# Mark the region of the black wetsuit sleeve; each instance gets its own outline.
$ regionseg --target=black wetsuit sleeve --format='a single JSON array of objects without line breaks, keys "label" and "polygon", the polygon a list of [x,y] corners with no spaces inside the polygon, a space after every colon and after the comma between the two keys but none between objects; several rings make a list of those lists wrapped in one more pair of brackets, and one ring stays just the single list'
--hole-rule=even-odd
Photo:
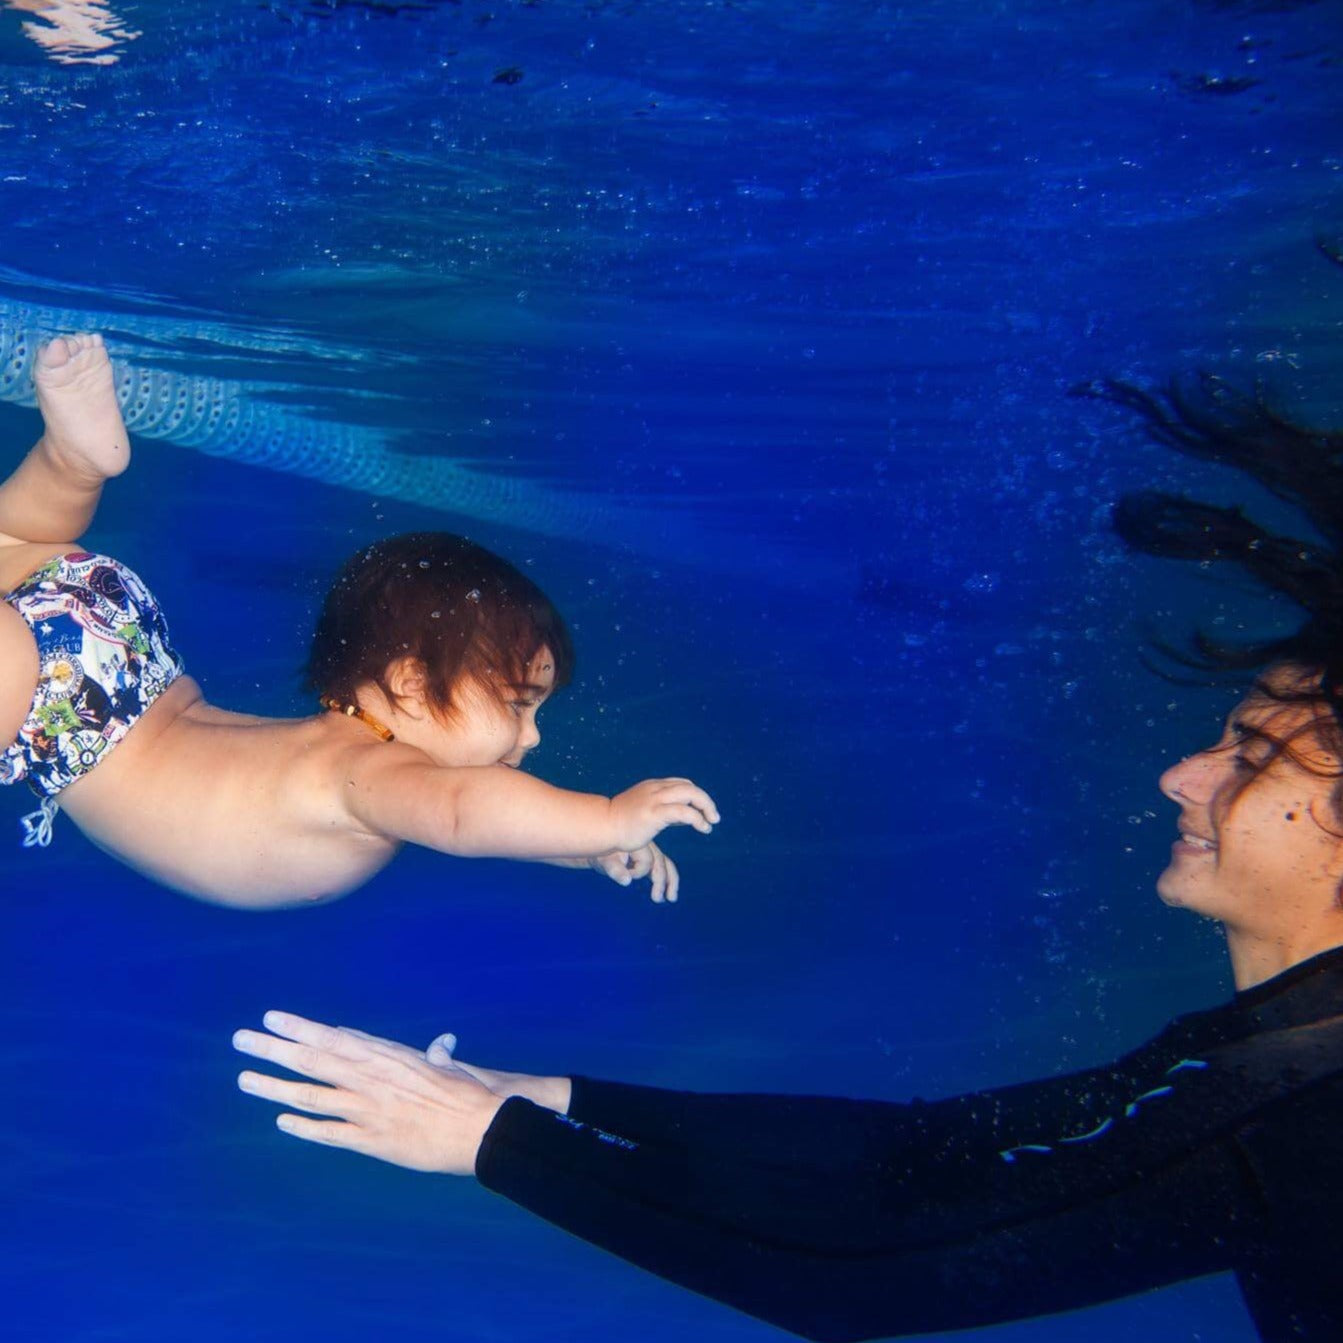
[{"label": "black wetsuit sleeve", "polygon": [[869,1168],[874,1161],[887,1161],[901,1148],[940,1145],[972,1130],[982,1142],[1009,1146],[1021,1136],[1039,1134],[1067,1110],[1087,1106],[1102,1113],[1108,1100],[1133,1094],[1141,1086],[1121,1071],[1097,1069],[938,1101],[932,1105],[919,1101],[895,1103],[809,1095],[685,1092],[574,1076],[568,1115],[579,1122],[644,1143],[709,1146],[722,1158],[738,1152],[754,1162],[805,1163],[816,1169]]},{"label": "black wetsuit sleeve", "polygon": [[576,1087],[574,1114],[561,1117],[515,1098],[502,1108],[482,1145],[476,1171],[483,1184],[564,1228],[656,1274],[808,1338],[845,1340],[970,1327],[1077,1307],[1230,1267],[1240,1250],[1262,1234],[1261,1202],[1225,1123],[1199,1123],[1199,1105],[1213,1096],[1196,1071],[1145,1098],[1124,1068],[927,1104],[897,1105],[817,1098],[699,1096],[586,1082]]}]

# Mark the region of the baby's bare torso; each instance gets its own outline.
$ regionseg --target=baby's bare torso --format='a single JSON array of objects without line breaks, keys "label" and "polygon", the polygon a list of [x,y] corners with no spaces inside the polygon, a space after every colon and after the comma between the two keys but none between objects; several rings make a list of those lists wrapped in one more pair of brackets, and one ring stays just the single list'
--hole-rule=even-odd
[{"label": "baby's bare torso", "polygon": [[[399,845],[356,825],[343,799],[354,765],[367,751],[407,751],[411,748],[385,743],[358,725],[331,715],[294,720],[262,719],[223,711],[206,703],[196,682],[184,675],[166,690],[101,762],[58,794],[61,808],[95,844],[150,876],[190,895],[233,905],[258,907],[332,897],[359,885],[391,859]],[[0,680],[6,685],[0,710],[0,728],[11,741],[36,688],[37,652],[30,633],[14,610],[0,604]],[[48,559],[70,546],[19,545],[0,548],[0,591],[9,591]]]}]

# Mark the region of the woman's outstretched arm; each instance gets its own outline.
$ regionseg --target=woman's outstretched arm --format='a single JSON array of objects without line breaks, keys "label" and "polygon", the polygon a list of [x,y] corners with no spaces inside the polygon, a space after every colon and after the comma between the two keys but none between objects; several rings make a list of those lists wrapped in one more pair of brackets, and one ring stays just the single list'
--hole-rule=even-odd
[{"label": "woman's outstretched arm", "polygon": [[[890,1124],[887,1153],[854,1163],[829,1150],[825,1100],[813,1100],[817,1146],[806,1142],[808,1124],[792,1124],[788,1152],[779,1151],[762,1123],[763,1157],[702,1131],[690,1143],[641,1141],[516,1097],[504,1101],[464,1070],[449,1071],[406,1047],[274,1013],[265,1022],[280,1037],[240,1031],[237,1048],[326,1084],[293,1083],[246,1071],[241,1088],[289,1107],[279,1126],[293,1135],[423,1170],[477,1175],[483,1184],[556,1225],[671,1281],[809,1338],[847,1340],[978,1326],[1083,1306],[1232,1266],[1261,1230],[1263,1211],[1231,1144],[1201,1118],[1218,1110],[1201,1091],[1207,1073],[1188,1074],[1197,1084],[1151,1128],[1136,1125],[1110,1142],[1080,1143],[1003,1158],[1002,1135],[954,1101],[946,1123],[937,1102],[921,1108],[878,1105],[875,1122]],[[847,1114],[841,1129],[863,1102],[835,1101]]]}]

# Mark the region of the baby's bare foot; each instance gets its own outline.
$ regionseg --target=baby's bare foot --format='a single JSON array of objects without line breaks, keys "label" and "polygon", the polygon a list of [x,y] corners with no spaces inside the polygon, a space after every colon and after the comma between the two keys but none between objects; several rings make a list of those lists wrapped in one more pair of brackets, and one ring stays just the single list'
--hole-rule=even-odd
[{"label": "baby's bare foot", "polygon": [[38,352],[34,373],[37,399],[44,421],[44,443],[66,469],[93,473],[99,479],[115,476],[125,470],[130,458],[129,441],[116,394],[112,367],[100,334],[78,334],[56,338]]}]

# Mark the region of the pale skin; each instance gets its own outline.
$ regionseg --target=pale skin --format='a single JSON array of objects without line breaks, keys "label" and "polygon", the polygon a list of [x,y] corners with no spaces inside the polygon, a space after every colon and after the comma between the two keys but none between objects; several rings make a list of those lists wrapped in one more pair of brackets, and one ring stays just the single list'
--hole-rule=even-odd
[{"label": "pale skin", "polygon": [[[339,896],[368,881],[408,842],[456,856],[510,858],[594,868],[623,886],[647,876],[654,901],[677,899],[678,870],[653,841],[669,825],[710,833],[720,816],[709,794],[685,778],[648,779],[613,797],[558,789],[521,771],[522,759],[541,740],[535,717],[554,683],[549,649],[536,654],[524,686],[461,686],[462,713],[449,721],[429,706],[425,667],[407,658],[387,669],[394,700],[370,684],[358,688],[358,705],[394,731],[397,740],[385,743],[360,720],[329,713],[285,721],[232,713],[206,703],[197,683],[184,675],[158,698],[107,757],[59,794],[60,809],[98,846],[157,881],[196,898],[258,910]],[[44,435],[0,489],[0,590],[9,591],[50,558],[76,548],[96,509],[104,483],[129,465],[130,447],[115,395],[110,363],[99,336],[79,335],[56,339],[38,355],[36,378]],[[18,612],[0,602],[0,741],[13,742],[31,707],[40,669],[34,636]]]},{"label": "pale skin", "polygon": [[[1253,692],[1230,715],[1217,745],[1185,758],[1161,775],[1162,792],[1181,807],[1178,825],[1181,837],[1156,885],[1164,902],[1219,920],[1224,929],[1236,987],[1249,988],[1323,951],[1343,944],[1343,809],[1335,797],[1343,767],[1313,726],[1331,711],[1321,706],[1286,703]],[[1289,665],[1280,665],[1267,672],[1264,683],[1280,694],[1315,685],[1316,676]],[[1300,763],[1279,752],[1281,744],[1289,742]],[[1253,768],[1272,757],[1272,762],[1256,775]]]},{"label": "pale skin", "polygon": [[[1343,816],[1334,796],[1343,768],[1313,726],[1327,708],[1279,702],[1254,692],[1231,713],[1219,743],[1184,759],[1161,775],[1161,789],[1179,807],[1179,838],[1156,887],[1164,902],[1219,920],[1225,931],[1236,988],[1245,990],[1343,942]],[[454,1060],[455,1037],[441,1036],[424,1052],[346,1028],[332,1027],[283,1012],[268,1012],[263,1031],[237,1031],[233,1046],[243,1053],[309,1080],[293,1081],[246,1069],[237,1080],[243,1091],[286,1107],[276,1122],[283,1131],[306,1141],[341,1148],[420,1171],[470,1176],[485,1133],[503,1101],[515,1094],[563,1114],[571,1101],[569,1078],[497,1072]],[[1269,670],[1264,682],[1279,694],[1314,682],[1311,673],[1287,664]],[[1300,763],[1281,753],[1282,743],[1290,743]]]}]

